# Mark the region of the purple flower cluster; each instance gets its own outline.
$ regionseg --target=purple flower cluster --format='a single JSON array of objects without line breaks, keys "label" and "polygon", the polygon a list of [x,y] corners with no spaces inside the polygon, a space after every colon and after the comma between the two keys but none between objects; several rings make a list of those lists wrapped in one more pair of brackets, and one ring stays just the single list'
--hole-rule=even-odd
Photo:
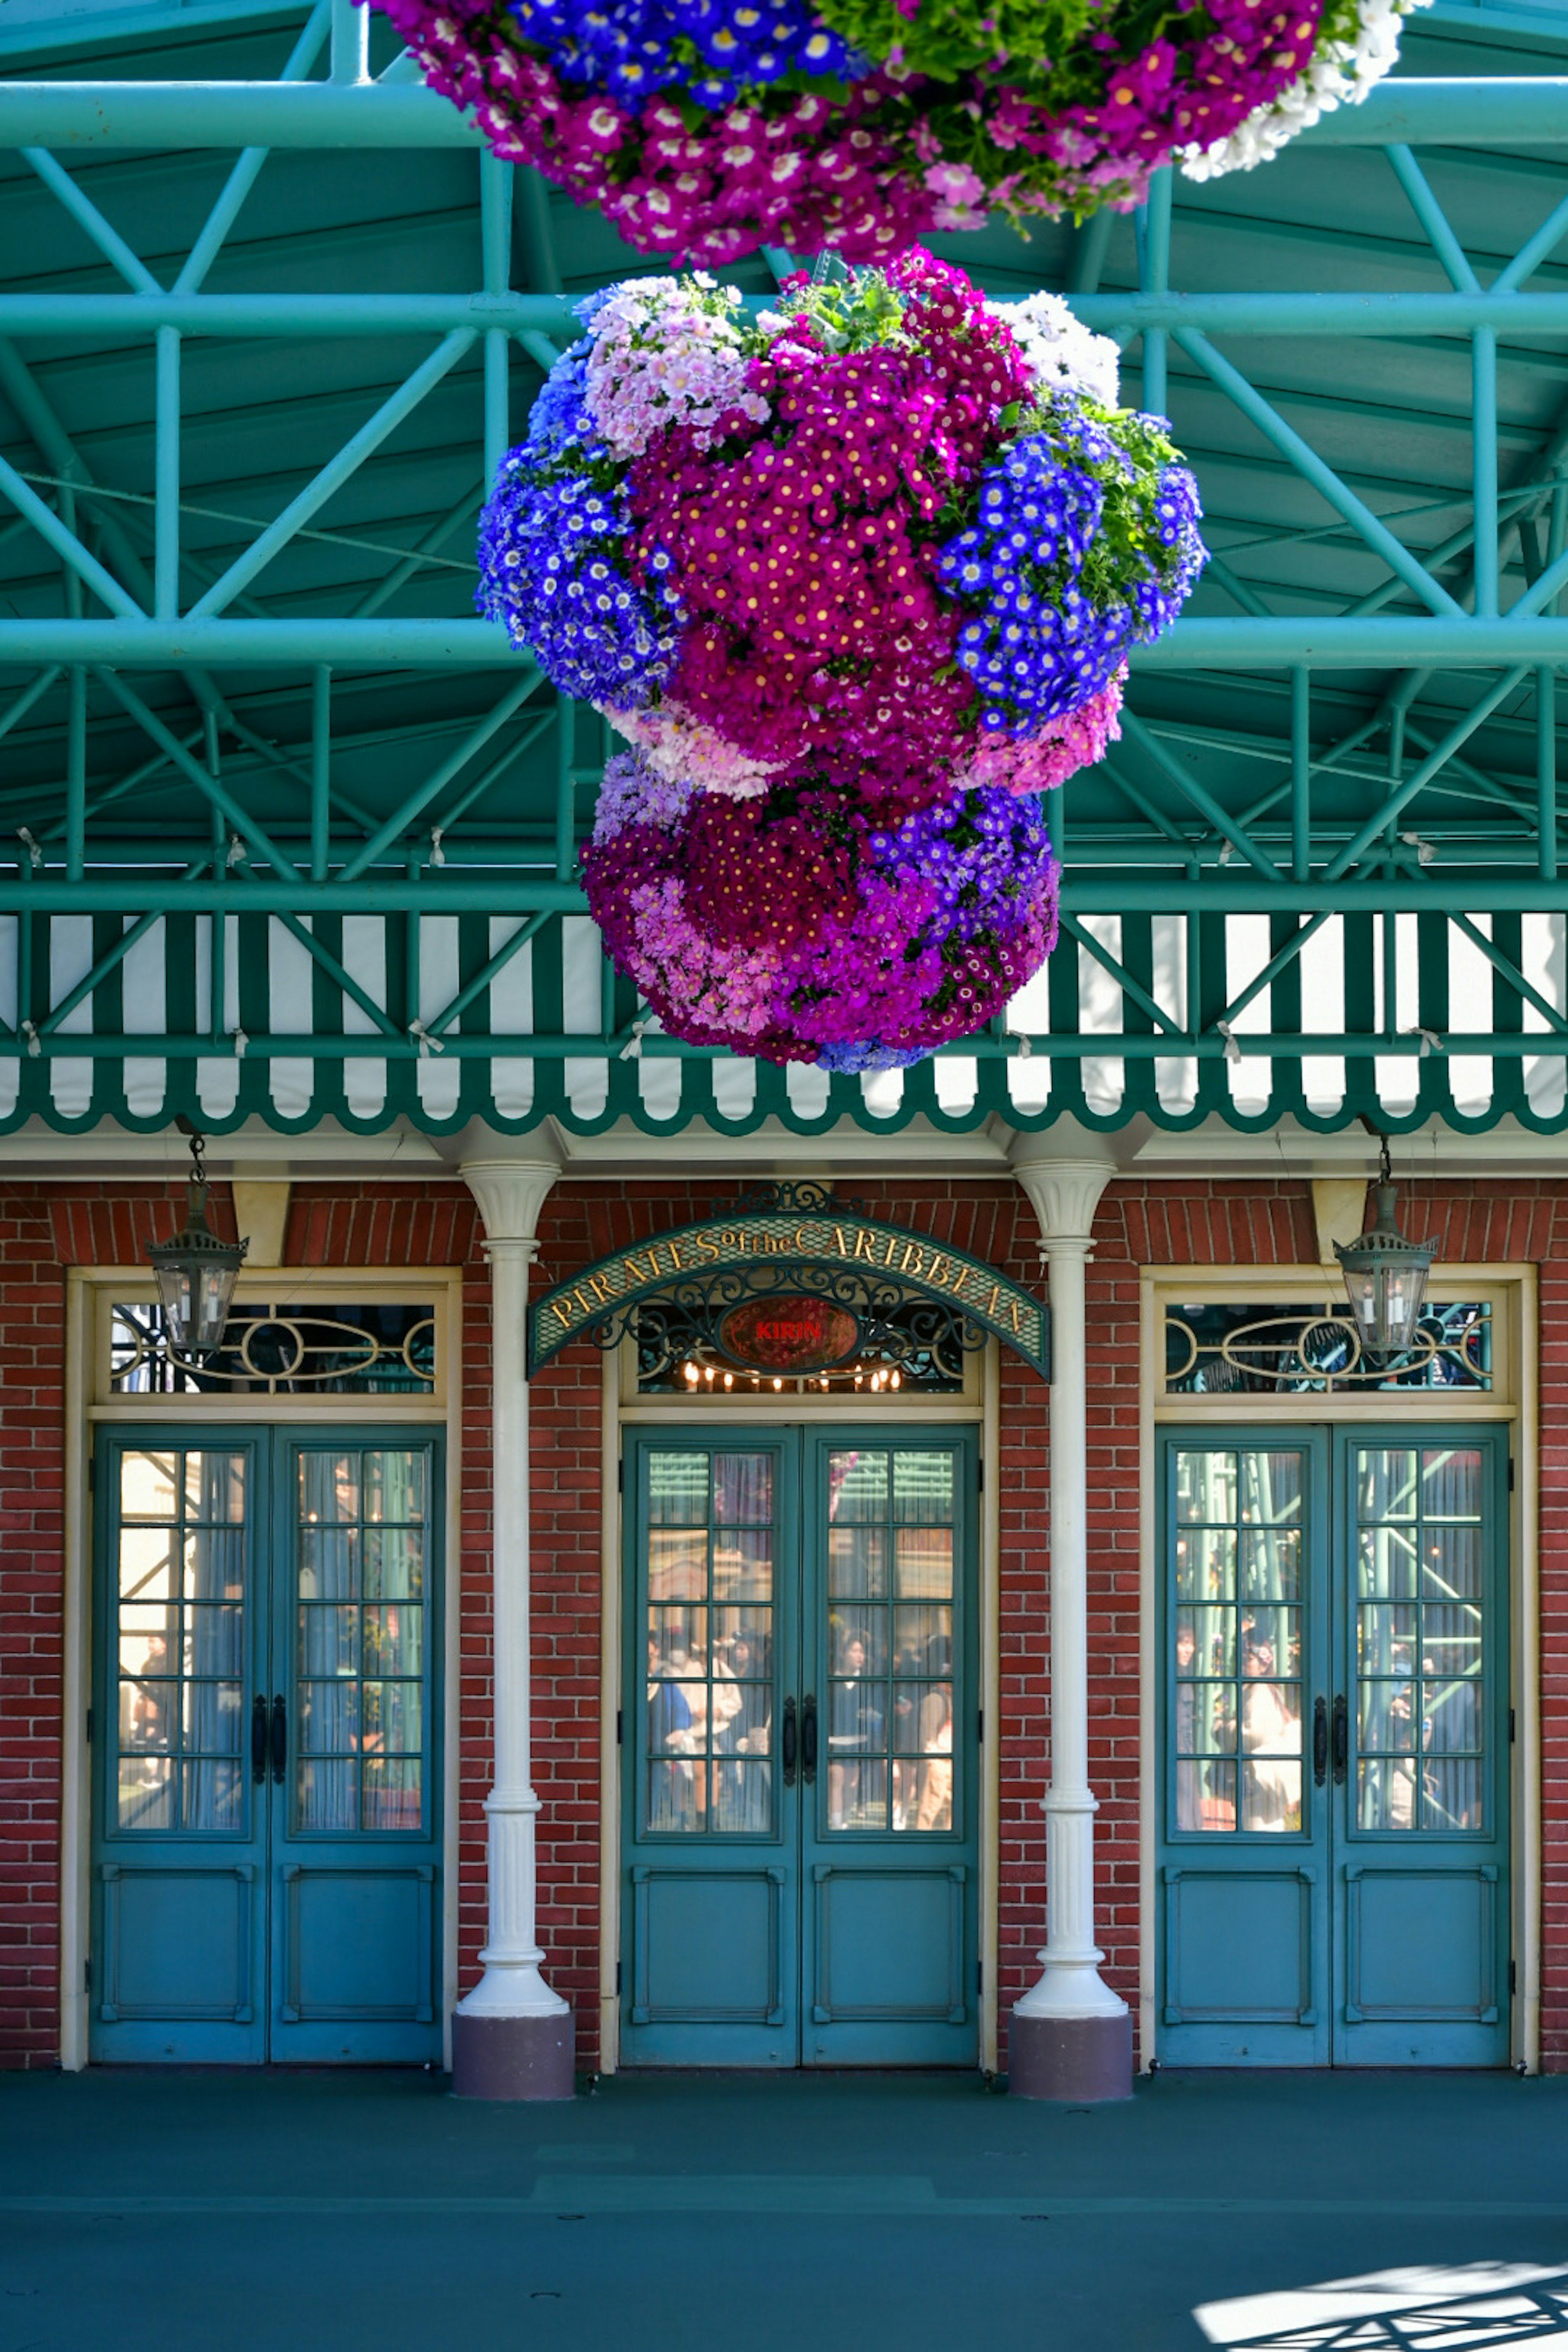
[{"label": "purple flower cluster", "polygon": [[841,1072],[907,1065],[991,1018],[1038,968],[1056,940],[1057,869],[1037,801],[992,786],[957,792],[940,803],[901,811],[806,769],[745,802],[698,792],[679,804],[635,752],[617,756],[608,781],[616,816],[582,853],[585,889],[609,952],[673,1034],[780,1062],[805,1061]]}]

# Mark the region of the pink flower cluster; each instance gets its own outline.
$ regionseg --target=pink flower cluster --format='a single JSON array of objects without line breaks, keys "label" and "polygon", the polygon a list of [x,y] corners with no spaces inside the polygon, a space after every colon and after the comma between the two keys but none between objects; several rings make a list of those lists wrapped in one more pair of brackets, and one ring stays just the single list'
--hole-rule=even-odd
[{"label": "pink flower cluster", "polygon": [[995,733],[983,734],[973,753],[952,781],[963,786],[1000,785],[1016,793],[1038,794],[1056,788],[1081,768],[1100,762],[1109,744],[1121,739],[1120,717],[1126,676],[1124,666],[1098,694],[1066,715],[1047,721],[1040,733],[1020,740]]}]

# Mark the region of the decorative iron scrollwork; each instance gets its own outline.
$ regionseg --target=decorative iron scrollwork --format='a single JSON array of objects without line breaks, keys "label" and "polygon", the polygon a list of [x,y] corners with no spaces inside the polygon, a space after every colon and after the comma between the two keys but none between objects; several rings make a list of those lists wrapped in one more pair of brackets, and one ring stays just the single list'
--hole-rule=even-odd
[{"label": "decorative iron scrollwork", "polygon": [[1165,1319],[1165,1391],[1169,1394],[1275,1394],[1331,1393],[1344,1389],[1487,1391],[1491,1386],[1490,1307],[1485,1300],[1430,1305],[1423,1315],[1412,1347],[1387,1360],[1366,1354],[1353,1316],[1303,1306],[1215,1303],[1168,1308]]},{"label": "decorative iron scrollwork", "polygon": [[637,1347],[639,1390],[679,1386],[683,1365],[736,1372],[747,1381],[767,1378],[725,1349],[721,1328],[725,1318],[741,1301],[807,1295],[848,1310],[859,1327],[859,1342],[852,1362],[810,1377],[813,1385],[851,1389],[871,1375],[899,1373],[900,1387],[930,1392],[953,1391],[963,1385],[965,1355],[984,1349],[988,1335],[984,1328],[953,1306],[848,1268],[798,1259],[777,1259],[678,1282],[658,1295],[616,1310],[593,1326],[589,1335],[600,1349],[614,1349],[629,1332]]}]

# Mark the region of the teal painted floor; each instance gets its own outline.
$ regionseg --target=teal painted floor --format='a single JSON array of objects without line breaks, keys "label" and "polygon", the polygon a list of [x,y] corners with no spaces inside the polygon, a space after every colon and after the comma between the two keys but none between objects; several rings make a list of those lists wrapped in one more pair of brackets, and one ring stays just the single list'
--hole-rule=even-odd
[{"label": "teal painted floor", "polygon": [[621,2077],[563,2107],[478,2106],[453,2102],[441,2077],[415,2073],[0,2075],[0,2352],[398,2352],[422,2347],[538,2352],[959,2352],[1002,2344],[1043,2352],[1163,2352],[1217,2344],[1247,2352],[1568,2343],[1568,2078],[1524,2083],[1509,2076],[1161,2075],[1121,2107],[1063,2111],[1009,2101],[966,2077]]}]

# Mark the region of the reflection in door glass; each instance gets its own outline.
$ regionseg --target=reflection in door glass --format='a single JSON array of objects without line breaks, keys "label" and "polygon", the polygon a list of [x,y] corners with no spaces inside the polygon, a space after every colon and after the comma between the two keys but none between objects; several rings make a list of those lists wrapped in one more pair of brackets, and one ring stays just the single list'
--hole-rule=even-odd
[{"label": "reflection in door glass", "polygon": [[117,1819],[121,1830],[233,1835],[242,1828],[241,1738],[246,1590],[245,1454],[180,1449],[122,1453],[120,1457],[117,1570]]},{"label": "reflection in door glass", "polygon": [[1362,1447],[1356,1454],[1356,1818],[1363,1830],[1451,1834],[1484,1831],[1485,1608],[1481,1453],[1474,1447]]},{"label": "reflection in door glass", "polygon": [[771,1833],[773,1828],[773,1461],[771,1454],[690,1449],[648,1453],[647,1459],[646,1828],[652,1832],[688,1833]]},{"label": "reflection in door glass", "polygon": [[364,1449],[310,1448],[299,1454],[296,1487],[296,1827],[304,1833],[423,1829],[427,1460],[423,1448],[380,1447]]},{"label": "reflection in door glass", "polygon": [[954,1827],[954,1811],[953,1626],[957,1454],[947,1449],[864,1448],[830,1454],[827,1477],[826,1710],[828,1832],[945,1832]]},{"label": "reflection in door glass", "polygon": [[1292,1449],[1195,1447],[1176,1453],[1169,1622],[1173,1672],[1172,1717],[1175,1765],[1175,1827],[1187,1832],[1298,1832],[1301,1829],[1301,1726],[1303,1454]]}]

